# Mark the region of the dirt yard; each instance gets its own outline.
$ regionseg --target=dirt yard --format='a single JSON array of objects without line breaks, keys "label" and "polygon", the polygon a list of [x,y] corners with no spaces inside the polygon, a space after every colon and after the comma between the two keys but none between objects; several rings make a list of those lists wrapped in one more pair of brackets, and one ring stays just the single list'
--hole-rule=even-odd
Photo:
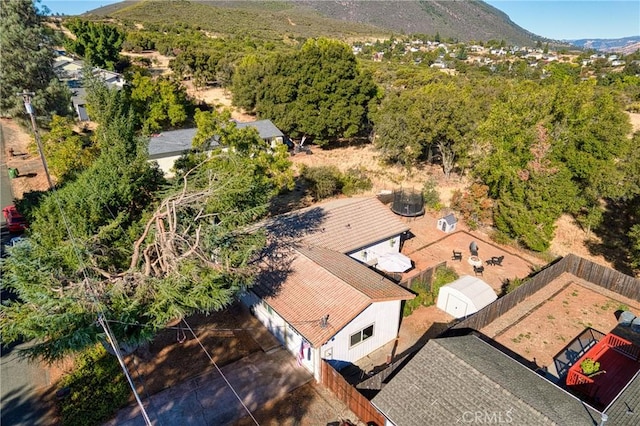
[{"label": "dirt yard", "polygon": [[592,328],[606,334],[617,325],[616,311],[630,309],[635,312],[639,312],[640,304],[581,280],[566,273],[539,292],[535,294],[480,331],[530,361],[534,362],[540,367],[548,367],[550,372],[555,373],[553,358],[576,337],[588,327]]},{"label": "dirt yard", "polygon": [[29,132],[18,124],[18,122],[10,119],[0,118],[5,146],[5,153],[4,153],[8,168],[14,168],[18,170],[19,176],[11,181],[14,198],[21,199],[25,193],[32,191],[46,191],[48,188],[48,184],[40,156],[38,155],[33,134]]}]

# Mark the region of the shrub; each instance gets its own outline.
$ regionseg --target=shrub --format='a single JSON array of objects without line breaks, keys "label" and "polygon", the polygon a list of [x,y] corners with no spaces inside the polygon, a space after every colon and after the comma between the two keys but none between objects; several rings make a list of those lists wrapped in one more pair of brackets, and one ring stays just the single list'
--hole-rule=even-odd
[{"label": "shrub", "polygon": [[366,191],[371,189],[373,185],[371,181],[364,171],[360,169],[349,169],[347,172],[341,175],[340,178],[342,189],[342,194],[349,196]]},{"label": "shrub", "polygon": [[91,425],[100,424],[111,417],[116,411],[127,404],[130,394],[130,388],[115,356],[109,355],[102,345],[98,344],[80,354],[76,360],[74,371],[61,379],[61,387],[69,389],[69,394],[58,402],[59,410],[63,425]]},{"label": "shrub", "polygon": [[579,364],[581,368],[583,373],[588,376],[597,372],[600,370],[600,363],[590,358],[587,358]]},{"label": "shrub", "polygon": [[425,206],[433,210],[437,210],[441,207],[441,203],[439,194],[437,190],[437,181],[433,178],[429,178],[424,184],[422,191]]},{"label": "shrub", "polygon": [[327,198],[342,193],[348,196],[371,189],[372,183],[363,170],[355,169],[349,169],[346,173],[342,174],[336,166],[328,166],[312,167],[304,166],[301,171],[301,175],[309,184],[309,188],[313,197],[317,200]]},{"label": "shrub", "polygon": [[440,287],[447,284],[452,282],[459,278],[458,274],[454,270],[447,267],[442,267],[437,269],[434,275],[433,280],[431,287],[431,291],[434,296],[434,302],[437,297]]},{"label": "shrub", "polygon": [[452,194],[451,207],[459,212],[467,224],[473,229],[479,226],[489,224],[493,215],[493,201],[488,194],[488,186],[477,183],[472,183],[464,192],[457,190]]},{"label": "shrub", "polygon": [[330,197],[339,193],[342,188],[340,171],[334,166],[323,166],[319,167],[303,167],[301,174],[309,183],[309,188],[314,198],[318,200]]},{"label": "shrub", "polygon": [[501,297],[511,292],[526,282],[526,279],[517,278],[509,279],[508,278],[503,280],[503,282],[501,286],[501,291],[499,297]]},{"label": "shrub", "polygon": [[440,287],[448,283],[455,281],[458,277],[457,273],[453,270],[446,267],[436,269],[431,285],[427,282],[423,281],[419,281],[413,284],[411,289],[416,293],[416,297],[414,299],[406,301],[403,310],[403,315],[404,317],[408,316],[420,306],[425,306],[427,307],[435,304],[439,291]]}]

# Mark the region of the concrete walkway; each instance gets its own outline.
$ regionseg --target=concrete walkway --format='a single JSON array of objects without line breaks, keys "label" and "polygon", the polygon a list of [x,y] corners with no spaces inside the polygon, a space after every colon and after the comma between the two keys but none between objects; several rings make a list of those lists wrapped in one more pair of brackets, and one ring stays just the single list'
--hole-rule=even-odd
[{"label": "concrete walkway", "polygon": [[[223,426],[233,424],[236,420],[249,415],[220,374],[215,371],[192,379],[154,395],[143,401],[149,417],[154,425],[190,425],[203,426],[218,425]],[[311,373],[298,365],[294,357],[281,346],[268,352],[256,352],[236,362],[220,368],[224,375],[250,411],[254,411],[268,402],[282,397],[313,379]],[[114,419],[104,425],[110,426],[144,426],[145,422],[137,405],[122,409]]]}]

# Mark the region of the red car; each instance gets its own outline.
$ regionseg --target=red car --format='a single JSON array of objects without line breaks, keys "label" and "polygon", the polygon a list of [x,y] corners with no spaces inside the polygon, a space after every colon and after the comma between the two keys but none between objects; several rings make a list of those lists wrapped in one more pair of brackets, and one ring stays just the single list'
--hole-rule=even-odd
[{"label": "red car", "polygon": [[18,211],[14,205],[10,205],[2,209],[3,215],[6,220],[8,230],[12,233],[19,233],[24,231],[28,226],[26,220]]}]

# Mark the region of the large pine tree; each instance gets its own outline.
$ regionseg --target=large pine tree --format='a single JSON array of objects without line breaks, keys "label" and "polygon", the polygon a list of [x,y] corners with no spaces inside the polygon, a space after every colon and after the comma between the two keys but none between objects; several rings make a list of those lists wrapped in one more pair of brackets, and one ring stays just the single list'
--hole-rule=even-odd
[{"label": "large pine tree", "polygon": [[52,35],[42,24],[41,18],[32,0],[1,0],[0,13],[0,116],[14,117],[24,114],[23,100],[15,94],[27,90],[36,94],[32,102],[39,116],[44,117],[54,114],[67,115],[70,111],[70,95],[68,89],[56,79],[53,69],[54,52],[52,46]]}]

